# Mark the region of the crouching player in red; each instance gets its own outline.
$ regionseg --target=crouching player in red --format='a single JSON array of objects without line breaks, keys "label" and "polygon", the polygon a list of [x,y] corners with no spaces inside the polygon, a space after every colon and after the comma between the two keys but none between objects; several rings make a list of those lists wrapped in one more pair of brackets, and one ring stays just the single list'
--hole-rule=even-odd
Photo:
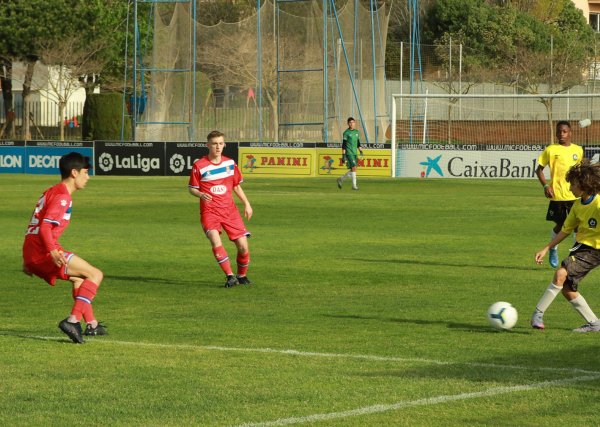
[{"label": "crouching player in red", "polygon": [[91,303],[103,278],[102,272],[74,254],[63,250],[57,241],[70,222],[72,207],[72,192],[84,188],[89,179],[88,171],[92,168],[90,158],[74,151],[61,157],[59,164],[62,179],[60,183],[46,190],[38,200],[28,227],[23,248],[23,272],[30,276],[38,276],[54,287],[56,278],[73,282],[73,297],[75,301],[70,316],[59,323],[58,327],[75,343],[85,343],[80,322],[83,316],[86,322],[85,335],[108,335],[105,329],[94,317]]},{"label": "crouching player in red", "polygon": [[[225,145],[224,134],[218,131],[213,131],[207,137],[208,155],[194,163],[189,183],[189,192],[200,199],[200,206],[201,224],[204,232],[210,241],[215,258],[227,277],[225,287],[229,288],[238,284],[253,285],[246,275],[249,265],[250,257],[247,238],[251,236],[246,228],[233,199],[232,190],[245,205],[244,214],[249,221],[254,211],[240,185],[244,180],[234,160],[221,155]],[[234,242],[237,248],[237,277],[233,275],[228,255],[222,244],[221,239],[222,228],[225,230],[230,240]]]},{"label": "crouching player in red", "polygon": [[586,324],[579,328],[572,331],[577,332],[600,332],[600,321],[590,308],[584,298],[578,291],[578,286],[581,280],[592,270],[600,265],[600,164],[591,164],[588,159],[584,159],[579,165],[572,166],[566,175],[566,182],[570,183],[570,190],[577,198],[561,229],[548,245],[535,255],[535,263],[542,264],[545,254],[567,237],[573,230],[577,229],[576,244],[571,250],[570,256],[563,260],[560,268],[555,272],[553,280],[537,305],[530,324],[537,329],[544,329],[543,315],[557,294],[561,292],[574,308],[585,320]]}]

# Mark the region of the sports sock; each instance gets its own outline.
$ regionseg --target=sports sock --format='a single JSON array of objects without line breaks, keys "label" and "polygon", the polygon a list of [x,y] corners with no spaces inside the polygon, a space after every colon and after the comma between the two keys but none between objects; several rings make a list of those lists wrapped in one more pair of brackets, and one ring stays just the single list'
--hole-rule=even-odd
[{"label": "sports sock", "polygon": [[212,248],[215,258],[226,275],[233,275],[232,270],[230,264],[229,258],[223,246],[222,245],[216,248]]},{"label": "sports sock", "polygon": [[562,291],[562,287],[558,287],[552,283],[550,284],[542,297],[536,306],[537,310],[543,313],[549,306],[557,295]]},{"label": "sports sock", "polygon": [[341,177],[341,181],[344,181],[345,180],[350,176],[351,172],[352,171],[348,171],[345,175]]},{"label": "sports sock", "polygon": [[352,183],[353,187],[356,187],[356,172],[351,172],[352,179]]},{"label": "sports sock", "polygon": [[[98,287],[96,284],[91,281],[86,279],[78,289],[78,294],[75,298],[75,303],[72,310],[71,314],[75,316],[78,322],[80,321],[84,313],[88,314],[88,311],[91,306],[93,298],[96,294]],[[93,319],[93,311],[91,316]]]},{"label": "sports sock", "polygon": [[[85,307],[83,313],[83,317],[86,323],[90,323],[95,320],[95,318],[93,314],[93,308],[91,304],[88,304],[86,308]],[[72,291],[73,298],[76,302],[79,292],[79,288],[77,288]]]},{"label": "sports sock", "polygon": [[[551,233],[551,239],[553,240],[557,235],[558,234],[553,231],[555,230],[552,230]],[[555,249],[555,251],[558,247],[558,245],[556,245],[550,249]]]},{"label": "sports sock", "polygon": [[586,322],[590,324],[596,322],[598,319],[592,311],[586,301],[580,293],[575,299],[569,301],[572,305],[575,310],[586,320]]},{"label": "sports sock", "polygon": [[242,277],[246,275],[248,268],[250,259],[250,255],[249,252],[242,254],[238,252],[237,257],[237,275],[238,277]]}]

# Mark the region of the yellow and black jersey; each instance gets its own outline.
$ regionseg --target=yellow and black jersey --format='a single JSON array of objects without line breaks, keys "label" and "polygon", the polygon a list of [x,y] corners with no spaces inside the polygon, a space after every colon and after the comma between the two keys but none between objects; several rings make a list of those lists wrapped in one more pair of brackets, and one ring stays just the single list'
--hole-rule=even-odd
[{"label": "yellow and black jersey", "polygon": [[589,198],[587,202],[584,202],[580,199],[576,200],[561,230],[569,235],[578,226],[576,237],[577,243],[582,243],[596,249],[600,249],[600,196],[594,195]]},{"label": "yellow and black jersey", "polygon": [[583,156],[583,149],[579,146],[571,143],[569,147],[556,143],[548,146],[540,156],[538,160],[538,164],[543,167],[549,164],[551,177],[549,185],[551,186],[554,192],[554,198],[551,200],[560,201],[567,201],[576,199],[569,189],[570,185],[566,182],[565,177],[569,169],[573,166],[581,163]]}]

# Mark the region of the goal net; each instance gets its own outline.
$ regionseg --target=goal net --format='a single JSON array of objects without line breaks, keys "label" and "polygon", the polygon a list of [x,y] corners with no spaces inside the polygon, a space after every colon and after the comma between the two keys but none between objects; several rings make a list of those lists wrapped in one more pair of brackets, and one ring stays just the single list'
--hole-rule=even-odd
[{"label": "goal net", "polygon": [[570,122],[572,133],[571,142],[585,147],[585,156],[600,159],[600,94],[507,95],[404,94],[392,96],[392,154],[392,175],[397,177],[458,178],[536,178],[535,171],[538,157],[548,145],[556,142],[556,124],[563,120]]}]

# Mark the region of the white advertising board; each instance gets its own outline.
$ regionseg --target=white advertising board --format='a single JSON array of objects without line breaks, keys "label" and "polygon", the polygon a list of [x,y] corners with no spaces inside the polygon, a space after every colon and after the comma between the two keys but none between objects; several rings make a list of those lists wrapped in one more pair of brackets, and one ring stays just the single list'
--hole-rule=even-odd
[{"label": "white advertising board", "polygon": [[[535,172],[538,165],[537,160],[543,151],[545,147],[541,145],[463,145],[429,144],[400,144],[398,148],[397,165],[397,177],[448,178],[472,178],[479,179],[484,178],[501,179],[537,179]],[[546,178],[549,179],[549,169],[547,166],[544,171]]]}]

